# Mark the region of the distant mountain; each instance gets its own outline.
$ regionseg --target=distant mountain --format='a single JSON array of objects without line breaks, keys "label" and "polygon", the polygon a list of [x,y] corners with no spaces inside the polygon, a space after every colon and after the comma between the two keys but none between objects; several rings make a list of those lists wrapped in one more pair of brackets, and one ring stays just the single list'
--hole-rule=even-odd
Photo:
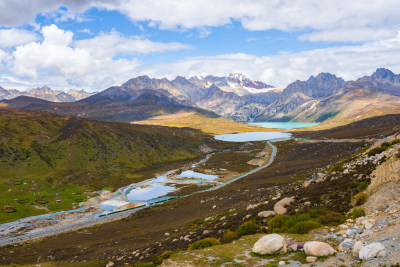
[{"label": "distant mountain", "polygon": [[[276,89],[266,83],[251,80],[242,74],[232,73],[222,77],[212,76],[187,78],[179,76],[172,80],[166,78],[158,79],[145,76],[139,76],[131,79],[119,86],[114,86],[95,94],[71,103],[74,100],[88,95],[84,92],[70,91],[66,93],[52,90],[47,87],[32,89],[28,91],[31,96],[53,102],[39,102],[31,98],[16,98],[12,100],[3,100],[1,105],[12,108],[35,109],[45,110],[56,113],[110,121],[122,121],[127,122],[147,119],[155,116],[180,112],[194,112],[213,117],[218,116],[230,117],[238,121],[323,121],[334,118],[343,122],[355,120],[392,113],[400,113],[400,77],[389,70],[381,68],[371,75],[360,78],[355,81],[345,81],[341,78],[329,73],[321,73],[316,76],[311,76],[307,81],[296,81],[290,84],[284,89]],[[0,89],[0,98],[11,99],[17,95],[18,91]],[[58,101],[63,103],[53,103]]]},{"label": "distant mountain", "polygon": [[44,87],[30,89],[26,91],[20,91],[13,89],[5,89],[0,86],[0,100],[7,99],[11,99],[20,96],[27,96],[41,99],[53,102],[73,102],[90,96],[95,93],[88,93],[82,90],[74,90],[70,89],[67,93],[59,90],[54,90],[46,86],[42,86]]},{"label": "distant mountain", "polygon": [[382,68],[377,70],[370,76],[365,76],[354,81],[350,81],[346,82],[342,79],[327,73],[322,73],[315,77],[312,76],[308,81],[297,81],[287,86],[277,101],[270,105],[267,112],[257,119],[261,121],[265,120],[306,121],[324,121],[330,118],[343,121],[352,121],[380,115],[400,113],[400,75],[395,74],[389,70]]}]

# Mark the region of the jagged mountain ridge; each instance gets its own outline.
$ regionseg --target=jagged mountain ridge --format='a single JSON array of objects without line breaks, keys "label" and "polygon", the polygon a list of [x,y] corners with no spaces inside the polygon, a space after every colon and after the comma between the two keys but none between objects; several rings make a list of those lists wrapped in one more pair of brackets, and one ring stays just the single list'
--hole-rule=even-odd
[{"label": "jagged mountain ridge", "polygon": [[380,68],[370,76],[365,76],[354,81],[346,81],[331,74],[323,73],[304,82],[297,81],[287,86],[278,100],[269,106],[267,111],[264,115],[259,117],[258,120],[311,121],[323,121],[330,118],[335,118],[336,120],[351,121],[380,115],[400,113],[400,76],[387,69]]},{"label": "jagged mountain ridge", "polygon": [[88,97],[96,93],[89,93],[82,90],[76,90],[70,89],[67,93],[59,90],[54,90],[46,86],[34,88],[30,89],[26,91],[21,91],[14,89],[5,89],[0,86],[0,100],[7,99],[12,99],[19,96],[27,96],[45,100],[53,102],[74,102]]}]

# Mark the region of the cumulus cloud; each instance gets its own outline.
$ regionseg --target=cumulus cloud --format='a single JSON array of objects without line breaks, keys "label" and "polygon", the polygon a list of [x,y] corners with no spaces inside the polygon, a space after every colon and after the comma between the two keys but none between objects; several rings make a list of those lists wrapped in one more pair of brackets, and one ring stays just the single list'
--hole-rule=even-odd
[{"label": "cumulus cloud", "polygon": [[104,33],[94,38],[77,41],[73,40],[73,32],[63,30],[54,25],[49,26],[45,26],[40,30],[44,40],[40,42],[31,42],[23,45],[17,46],[11,55],[11,70],[12,74],[24,80],[28,80],[37,85],[41,85],[46,84],[58,87],[73,87],[97,90],[104,89],[105,87],[121,83],[132,77],[137,71],[139,64],[138,59],[121,58],[115,59],[114,56],[125,55],[131,55],[136,53],[140,53],[144,54],[152,52],[160,52],[190,48],[190,46],[179,43],[167,43],[153,42],[149,40],[136,37],[125,37],[117,32]]},{"label": "cumulus cloud", "polygon": [[348,80],[371,74],[377,68],[382,67],[386,67],[398,73],[400,72],[400,33],[396,37],[367,43],[362,45],[338,47],[311,50],[297,53],[286,53],[269,57],[259,57],[252,55],[242,53],[221,55],[213,57],[198,57],[181,60],[174,62],[148,65],[141,68],[142,74],[149,74],[156,77],[165,77],[173,78],[178,75],[192,76],[213,74],[218,75],[224,75],[229,72],[241,72],[254,79],[261,80],[281,88],[298,79],[303,80],[308,79],[310,75],[316,75],[321,72],[330,72],[340,76]]},{"label": "cumulus cloud", "polygon": [[10,29],[0,29],[0,48],[11,48],[15,46],[24,44],[35,41],[39,39],[38,35],[30,31],[25,30],[21,29],[14,28]]},{"label": "cumulus cloud", "polygon": [[[0,0],[0,26],[16,26],[33,22],[37,14],[51,14],[58,13],[61,20],[70,19],[82,19],[82,13],[92,7],[109,10],[116,10],[125,15],[133,22],[146,22],[148,25],[162,29],[184,29],[199,28],[201,36],[206,36],[209,30],[204,31],[207,27],[222,26],[238,20],[245,28],[252,31],[275,29],[286,31],[310,30],[315,32],[301,38],[312,41],[347,41],[356,42],[368,40],[376,40],[380,37],[395,36],[393,29],[398,29],[400,24],[400,6],[397,0],[383,0],[366,2],[362,0],[338,0],[334,1],[328,0],[249,0],[245,1],[239,0],[170,0],[166,1],[150,0],[60,0],[22,0],[16,1]],[[356,30],[351,32],[342,29],[352,28]],[[60,9],[61,5],[67,7],[67,11]]]}]

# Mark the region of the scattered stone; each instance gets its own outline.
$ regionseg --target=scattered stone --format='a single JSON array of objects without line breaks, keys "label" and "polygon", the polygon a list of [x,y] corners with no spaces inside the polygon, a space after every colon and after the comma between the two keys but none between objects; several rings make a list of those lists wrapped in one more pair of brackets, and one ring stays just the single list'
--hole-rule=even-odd
[{"label": "scattered stone", "polygon": [[274,210],[275,214],[280,215],[284,214],[288,211],[287,210],[285,207],[291,204],[294,200],[293,198],[285,198],[277,202],[274,206]]},{"label": "scattered stone", "polygon": [[286,264],[285,261],[280,261],[279,264],[279,266],[282,266]]},{"label": "scattered stone", "polygon": [[315,263],[317,261],[317,257],[313,256],[307,256],[306,258],[306,262],[309,263]]},{"label": "scattered stone", "polygon": [[298,247],[298,245],[297,244],[293,244],[289,246],[288,247],[289,250],[294,252],[297,251]]},{"label": "scattered stone", "polygon": [[327,256],[335,254],[335,250],[328,244],[323,242],[316,241],[312,241],[310,242],[306,242],[304,245],[304,250],[307,256],[315,256],[317,257],[322,256]]},{"label": "scattered stone", "polygon": [[346,226],[348,225],[343,224],[339,225],[339,229],[342,230],[346,230],[350,227]]},{"label": "scattered stone", "polygon": [[346,235],[348,236],[352,236],[353,237],[357,235],[357,234],[361,234],[362,233],[362,229],[356,226],[350,228],[346,231]]},{"label": "scattered stone", "polygon": [[286,243],[285,239],[281,236],[277,234],[268,234],[270,235],[266,235],[257,241],[254,245],[252,251],[261,255],[266,255],[282,253],[286,253],[287,250]]},{"label": "scattered stone", "polygon": [[209,235],[210,233],[210,231],[208,230],[204,230],[203,233],[203,235]]},{"label": "scattered stone", "polygon": [[109,263],[108,261],[108,265],[107,263],[106,267],[110,267],[114,266],[114,263],[110,261]]},{"label": "scattered stone", "polygon": [[258,217],[266,218],[271,217],[275,215],[275,212],[273,211],[262,211],[258,213]]},{"label": "scattered stone", "polygon": [[170,236],[170,233],[167,232],[163,234],[166,236]]},{"label": "scattered stone", "polygon": [[366,260],[374,258],[378,256],[381,257],[386,255],[385,251],[385,247],[380,243],[373,243],[371,244],[370,244],[361,248],[359,252],[359,259]]},{"label": "scattered stone", "polygon": [[306,201],[304,204],[304,205],[309,206],[311,205],[311,202],[310,201]]}]

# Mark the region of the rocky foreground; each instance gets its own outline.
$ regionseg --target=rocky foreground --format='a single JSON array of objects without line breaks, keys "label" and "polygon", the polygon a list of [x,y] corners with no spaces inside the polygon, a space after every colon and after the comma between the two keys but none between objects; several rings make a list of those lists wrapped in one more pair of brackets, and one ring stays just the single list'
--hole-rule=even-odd
[{"label": "rocky foreground", "polygon": [[[335,226],[325,226],[302,235],[298,234],[272,233],[265,235],[255,235],[243,237],[231,243],[196,251],[190,251],[178,253],[162,264],[166,266],[217,266],[219,261],[224,266],[236,266],[237,264],[245,266],[274,266],[278,265],[297,266],[311,265],[320,266],[351,266],[355,265],[370,266],[398,266],[400,262],[400,194],[400,163],[399,154],[400,144],[394,140],[390,146],[382,141],[377,141],[371,148],[356,157],[340,166],[335,166],[327,171],[314,174],[302,182],[297,190],[304,190],[317,184],[326,182],[335,183],[344,176],[351,177],[361,181],[367,180],[369,185],[362,189],[353,198],[351,205],[355,206],[341,223]],[[312,206],[317,204],[294,197],[281,197],[279,193],[271,200],[275,202],[272,210],[263,210],[258,212],[257,216],[267,222],[272,218],[286,213],[295,207],[297,212],[300,208],[299,201],[304,206]],[[358,171],[361,166],[372,166],[372,172],[362,173]],[[262,203],[247,206],[249,211],[257,208]],[[268,230],[268,226],[263,226],[264,230]]]}]

